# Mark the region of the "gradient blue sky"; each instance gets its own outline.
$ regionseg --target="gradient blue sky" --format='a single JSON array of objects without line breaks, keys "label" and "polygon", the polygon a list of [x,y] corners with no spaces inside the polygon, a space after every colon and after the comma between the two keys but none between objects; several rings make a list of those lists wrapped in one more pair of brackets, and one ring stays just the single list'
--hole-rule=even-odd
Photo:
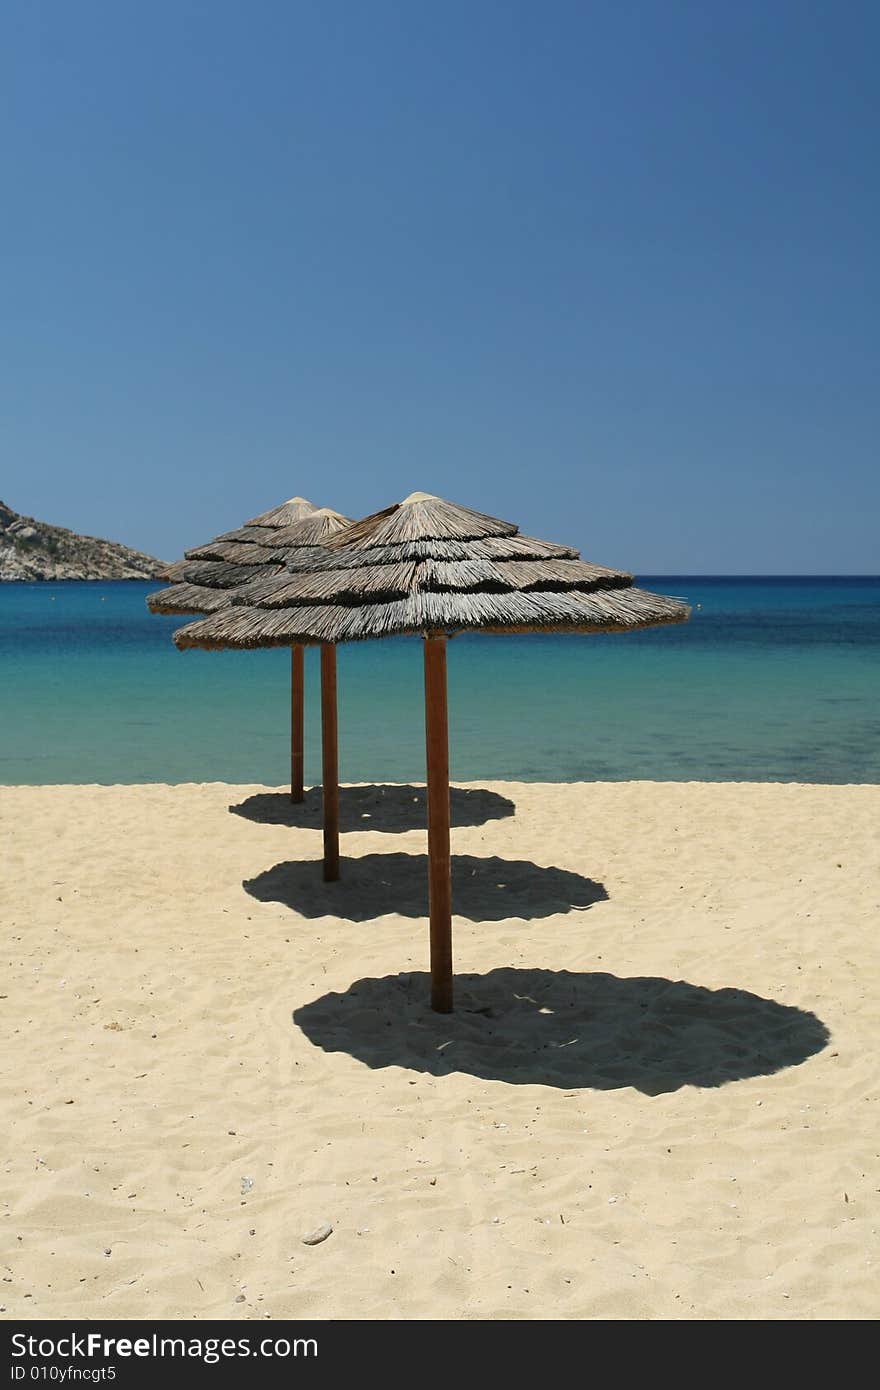
[{"label": "gradient blue sky", "polygon": [[547,0],[313,0],[76,0],[6,0],[0,49],[1,498],[21,511],[170,557],[295,492],[358,516],[422,488],[518,521],[525,531],[578,545],[589,558],[648,572],[878,572],[880,492],[878,80],[880,5],[849,0]]}]

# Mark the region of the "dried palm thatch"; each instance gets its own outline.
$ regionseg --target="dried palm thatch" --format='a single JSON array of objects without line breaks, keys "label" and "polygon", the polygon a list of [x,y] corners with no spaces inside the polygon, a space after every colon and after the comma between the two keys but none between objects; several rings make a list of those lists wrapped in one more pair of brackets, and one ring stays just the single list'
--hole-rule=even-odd
[{"label": "dried palm thatch", "polygon": [[[284,551],[243,541],[225,542],[248,552],[245,558],[217,550],[179,573],[192,589],[223,588],[225,602],[205,611],[209,615],[178,630],[173,638],[179,648],[221,649],[341,642],[407,634],[446,633],[473,630],[514,633],[619,631],[684,621],[690,611],[681,601],[635,588],[632,575],[583,561],[573,549],[521,536],[515,525],[423,493],[414,493],[404,501],[346,527],[298,557],[284,560]],[[268,555],[264,563],[250,557],[255,549]]]},{"label": "dried palm thatch", "polygon": [[149,596],[147,602],[150,611],[159,614],[211,614],[231,606],[236,586],[246,586],[257,580],[286,573],[300,565],[312,564],[312,552],[348,525],[349,520],[329,508],[316,508],[303,498],[294,497],[232,531],[223,534],[208,543],[185,552],[185,558],[169,566],[164,573],[171,585]]}]

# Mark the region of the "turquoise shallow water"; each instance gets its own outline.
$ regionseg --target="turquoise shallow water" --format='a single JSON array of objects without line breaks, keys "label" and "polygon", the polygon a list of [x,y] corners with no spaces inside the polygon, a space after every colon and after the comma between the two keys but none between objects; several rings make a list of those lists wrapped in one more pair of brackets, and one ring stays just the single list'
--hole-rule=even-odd
[{"label": "turquoise shallow water", "polygon": [[[454,778],[538,780],[777,780],[880,783],[880,579],[827,578],[767,579],[644,577],[639,582],[700,605],[686,626],[622,635],[597,636],[459,637],[449,647],[451,770]],[[169,639],[180,620],[148,616],[143,598],[155,584],[0,584],[0,783],[14,784],[207,781],[282,783],[288,774],[289,658],[287,652],[178,653]],[[424,780],[421,655],[418,638],[350,645],[339,649],[340,775],[346,781]],[[306,777],[318,781],[317,652],[307,651]]]}]

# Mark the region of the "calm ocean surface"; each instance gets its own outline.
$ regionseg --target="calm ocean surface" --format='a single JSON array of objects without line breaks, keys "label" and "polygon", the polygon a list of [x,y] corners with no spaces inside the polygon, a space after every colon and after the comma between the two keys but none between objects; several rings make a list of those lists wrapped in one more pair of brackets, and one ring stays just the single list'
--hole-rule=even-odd
[{"label": "calm ocean surface", "polygon": [[[615,636],[458,637],[449,646],[451,769],[455,779],[586,780],[755,780],[880,783],[880,579],[644,577],[638,582],[700,605],[686,626]],[[289,656],[287,652],[177,653],[170,634],[183,620],[148,616],[143,599],[155,584],[0,584],[0,784],[214,781],[283,783],[288,775]],[[339,649],[340,775],[344,781],[424,781],[421,651],[418,638],[348,645]],[[317,652],[307,651],[306,780],[320,780]]]}]

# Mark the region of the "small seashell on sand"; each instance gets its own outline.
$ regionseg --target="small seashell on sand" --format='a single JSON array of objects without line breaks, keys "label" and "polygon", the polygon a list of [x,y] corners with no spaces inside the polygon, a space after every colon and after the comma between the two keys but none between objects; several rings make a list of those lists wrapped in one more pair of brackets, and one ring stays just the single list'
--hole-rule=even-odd
[{"label": "small seashell on sand", "polygon": [[332,1224],[324,1222],[302,1238],[302,1243],[311,1246],[319,1244],[326,1240],[333,1232]]}]

